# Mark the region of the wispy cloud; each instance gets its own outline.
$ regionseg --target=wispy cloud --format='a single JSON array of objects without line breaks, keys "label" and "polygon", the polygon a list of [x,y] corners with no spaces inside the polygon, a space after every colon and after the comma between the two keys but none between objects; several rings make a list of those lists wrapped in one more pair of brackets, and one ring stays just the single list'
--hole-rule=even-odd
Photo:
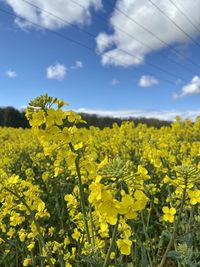
[{"label": "wispy cloud", "polygon": [[174,96],[174,100],[175,99],[187,96],[188,95],[196,95],[200,94],[200,77],[198,76],[194,76],[191,81],[187,84],[183,86],[180,94],[174,93],[173,98]]},{"label": "wispy cloud", "polygon": [[138,83],[138,85],[141,87],[152,87],[153,85],[157,85],[159,83],[157,79],[155,77],[147,75],[143,75],[143,77],[142,75]]},{"label": "wispy cloud", "polygon": [[182,85],[183,83],[184,82],[180,79],[177,79],[175,82],[176,85]]},{"label": "wispy cloud", "polygon": [[121,82],[117,79],[113,79],[111,82],[111,86],[112,84],[114,86],[119,84]]},{"label": "wispy cloud", "polygon": [[76,61],[74,65],[70,67],[70,69],[75,70],[76,69],[83,68],[83,64],[82,61],[78,61],[80,60]]},{"label": "wispy cloud", "polygon": [[63,64],[55,64],[57,65],[52,65],[47,68],[47,78],[50,79],[63,80],[67,73],[67,69],[65,65]]},{"label": "wispy cloud", "polygon": [[[135,0],[117,0],[116,5],[117,9],[114,10],[110,19],[110,25],[113,30],[113,33],[100,32],[96,39],[97,50],[101,56],[101,61],[103,65],[113,65],[126,67],[138,65],[144,63],[147,55],[152,52],[157,51],[166,47],[166,43],[170,45],[173,44],[179,44],[179,52],[185,50],[185,46],[180,46],[182,44],[188,43],[188,37],[163,16],[149,1]],[[199,32],[191,25],[173,5],[171,2],[164,0],[157,0],[156,4],[173,20],[191,36],[195,39]],[[194,1],[182,0],[181,3],[184,6],[188,13],[193,15],[193,19],[195,20],[197,25],[200,23],[199,8],[200,10],[200,1]],[[148,32],[129,19],[130,17],[138,23],[150,31]],[[151,31],[164,42],[161,42],[149,33]],[[118,9],[123,11],[122,13],[117,10]],[[128,14],[124,16],[123,12]],[[123,33],[121,29],[128,34]],[[138,39],[134,39],[135,36]]]},{"label": "wispy cloud", "polygon": [[195,120],[196,116],[200,116],[200,109],[198,110],[177,111],[175,110],[145,110],[141,109],[137,110],[138,109],[132,110],[111,110],[91,109],[81,108],[76,110],[77,112],[81,112],[91,114],[96,114],[100,116],[107,116],[115,118],[128,118],[132,117],[141,118],[141,117],[148,118],[154,118],[162,120],[174,121],[176,117],[177,116],[181,116],[182,119],[190,118],[191,120]]},{"label": "wispy cloud", "polygon": [[[50,1],[38,0],[33,0],[29,2],[40,7],[44,10],[39,10],[32,6],[25,2],[27,1],[5,0],[6,3],[12,7],[15,13],[24,19],[18,18],[14,20],[16,24],[23,29],[33,27],[33,25],[26,20],[29,20],[44,27],[48,29],[57,29],[69,26],[69,23],[73,23],[80,24],[90,23],[91,17],[91,8],[98,10],[102,8],[101,0],[84,0],[81,4],[85,7],[80,9],[80,6],[76,5],[69,0]],[[55,16],[51,16],[47,13],[43,11],[45,10],[51,13],[55,14]],[[61,20],[58,19],[60,16]],[[66,20],[67,22],[63,21]]]},{"label": "wispy cloud", "polygon": [[16,72],[12,70],[8,70],[6,73],[7,77],[12,78],[13,78],[17,77],[17,73]]},{"label": "wispy cloud", "polygon": [[187,43],[183,43],[185,44],[179,44],[175,46],[175,50],[173,51],[171,51],[170,58],[176,58],[180,61],[187,59],[191,56],[190,50],[189,48],[189,44]]}]

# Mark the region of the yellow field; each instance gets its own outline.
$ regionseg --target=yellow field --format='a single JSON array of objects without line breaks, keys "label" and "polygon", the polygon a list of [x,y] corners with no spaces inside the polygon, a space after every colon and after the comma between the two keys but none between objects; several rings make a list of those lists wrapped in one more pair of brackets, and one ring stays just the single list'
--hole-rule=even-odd
[{"label": "yellow field", "polygon": [[[37,99],[30,104],[41,108],[30,107],[27,112],[32,129],[28,130],[5,128],[0,128],[0,201],[0,267],[31,266],[91,266],[95,267],[118,266],[152,267],[175,266],[195,267],[200,266],[200,207],[200,117],[193,123],[188,120],[181,122],[179,118],[169,127],[162,127],[161,129],[149,128],[142,124],[135,127],[133,123],[126,123],[119,127],[115,125],[111,128],[100,129],[92,127],[79,129],[74,126],[82,119],[75,112],[63,110],[64,102],[44,96]],[[71,127],[65,127],[65,120],[71,123]]]}]

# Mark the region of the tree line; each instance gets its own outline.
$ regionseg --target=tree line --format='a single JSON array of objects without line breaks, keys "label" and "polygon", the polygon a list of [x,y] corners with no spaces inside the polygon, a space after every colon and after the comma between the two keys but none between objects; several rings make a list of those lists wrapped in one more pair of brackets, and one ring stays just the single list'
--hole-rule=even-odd
[{"label": "tree line", "polygon": [[[161,120],[153,118],[139,118],[131,117],[126,119],[118,118],[114,118],[106,116],[105,117],[94,114],[79,113],[82,117],[87,123],[88,124],[79,124],[78,127],[84,127],[88,128],[91,126],[98,127],[102,129],[106,127],[112,127],[113,123],[117,123],[119,126],[125,121],[133,121],[136,126],[140,123],[146,124],[149,127],[153,126],[154,127],[159,128],[163,126],[170,126],[171,122],[169,121]],[[26,128],[30,128],[28,120],[26,119],[25,112],[14,108],[15,107],[7,107],[3,108],[0,108],[0,127]]]},{"label": "tree line", "polygon": [[0,126],[3,127],[7,127],[20,128],[18,127],[24,128],[28,128],[29,126],[29,124],[25,116],[25,112],[24,111],[20,111],[12,107],[7,107],[3,108],[0,108]]}]

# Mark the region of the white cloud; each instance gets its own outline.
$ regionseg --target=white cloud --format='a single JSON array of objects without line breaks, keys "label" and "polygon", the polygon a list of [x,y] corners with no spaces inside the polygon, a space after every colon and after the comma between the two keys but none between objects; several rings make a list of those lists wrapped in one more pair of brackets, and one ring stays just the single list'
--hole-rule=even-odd
[{"label": "white cloud", "polygon": [[[144,63],[146,55],[154,51],[157,51],[165,47],[165,45],[149,33],[130,20],[129,18],[116,10],[115,9],[110,19],[110,24],[113,30],[113,34],[110,34],[103,32],[98,35],[96,39],[98,53],[101,54],[101,60],[103,65],[109,64],[121,66],[125,67],[137,65]],[[188,42],[188,38],[176,27],[159,12],[151,3],[146,0],[117,0],[116,7],[125,12],[130,17],[147,28],[165,42],[171,45],[174,44],[180,45]],[[189,34],[194,38],[197,36],[198,32],[170,2],[165,0],[153,0],[157,5],[173,20]],[[197,25],[200,24],[200,18],[199,13],[200,5],[200,1],[182,0],[181,3],[184,6],[188,13],[193,15],[193,19],[195,20]],[[144,46],[132,38],[131,35],[141,42],[144,43],[149,47]],[[119,30],[121,29],[130,35],[127,35]],[[128,51],[126,53],[122,51]]]},{"label": "white cloud", "polygon": [[143,77],[142,75],[138,83],[138,85],[141,87],[152,87],[153,85],[157,85],[159,83],[157,79],[155,77],[147,75],[143,75]]},{"label": "white cloud", "polygon": [[76,61],[76,64],[75,64],[77,68],[83,68],[83,63],[80,61]]},{"label": "white cloud", "polygon": [[57,64],[53,66],[54,65],[52,65],[47,68],[47,78],[50,79],[63,80],[67,73],[67,67],[66,69],[65,65],[61,64]]},{"label": "white cloud", "polygon": [[200,94],[200,77],[198,76],[194,76],[190,82],[191,83],[189,83],[182,87],[181,93],[180,94],[176,94],[176,93],[173,95],[174,99],[175,99],[187,96],[188,95],[196,95]]},{"label": "white cloud", "polygon": [[73,70],[80,68],[83,68],[83,63],[80,61],[76,61],[74,65],[69,68]]},{"label": "white cloud", "polygon": [[[52,13],[56,16],[68,21],[70,23],[82,24],[86,23],[90,23],[91,15],[90,11],[92,7],[96,10],[102,8],[101,0],[85,0],[81,1],[81,5],[83,5],[84,9],[69,0],[46,1],[42,0],[31,0],[30,2],[34,5],[36,5],[47,11]],[[16,24],[23,29],[34,26],[26,20],[28,20],[39,25],[48,29],[57,29],[62,28],[68,26],[68,24],[60,20],[55,17],[51,16],[45,12],[35,8],[35,7],[28,4],[24,1],[20,0],[4,0],[7,4],[11,6],[16,14],[22,17],[24,19],[18,18],[14,20]]]},{"label": "white cloud", "polygon": [[200,110],[188,110],[184,111],[168,110],[142,110],[144,109],[138,110],[99,110],[91,109],[81,108],[76,110],[76,112],[81,112],[91,114],[96,114],[100,116],[107,116],[115,118],[128,118],[132,117],[141,118],[141,117],[148,118],[156,118],[162,120],[174,121],[176,117],[176,116],[180,116],[183,119],[190,118],[191,120],[195,120],[196,116],[200,116]]},{"label": "white cloud", "polygon": [[114,86],[119,84],[121,82],[117,79],[113,79],[111,82],[111,86],[112,84]]},{"label": "white cloud", "polygon": [[17,73],[16,72],[12,70],[8,70],[6,73],[6,74],[9,78],[13,78],[17,77]]}]

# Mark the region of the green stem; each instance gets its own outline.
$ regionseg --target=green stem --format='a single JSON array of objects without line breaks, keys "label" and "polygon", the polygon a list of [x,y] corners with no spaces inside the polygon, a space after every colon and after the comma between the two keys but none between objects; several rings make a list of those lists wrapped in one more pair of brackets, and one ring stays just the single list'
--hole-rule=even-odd
[{"label": "green stem", "polygon": [[157,267],[158,261],[158,260],[160,253],[163,243],[164,239],[164,231],[162,231],[161,234],[159,242],[157,248],[157,254],[156,265]]},{"label": "green stem", "polygon": [[186,234],[188,231],[189,233],[191,228],[193,216],[193,208],[191,208],[190,211],[190,216],[188,222],[187,229],[186,230]]},{"label": "green stem", "polygon": [[134,251],[134,247],[132,244],[131,252],[132,266],[133,267],[135,267],[135,258]]},{"label": "green stem", "polygon": [[[84,196],[84,191],[82,182],[80,169],[79,162],[79,156],[78,154],[75,160],[75,165],[78,178],[79,183],[80,197],[81,206],[83,217],[84,224],[86,235],[87,241],[90,245],[91,244],[91,240],[90,236],[88,223],[86,209],[85,201]],[[75,151],[73,146],[70,142],[69,144],[70,148],[73,153],[75,153]]]},{"label": "green stem", "polygon": [[94,224],[92,214],[91,206],[89,202],[89,210],[90,220],[92,235],[92,242],[94,247],[95,245],[95,238],[94,227],[95,229]]},{"label": "green stem", "polygon": [[35,267],[35,261],[33,252],[31,250],[31,256],[32,266]]},{"label": "green stem", "polygon": [[167,257],[168,254],[175,239],[180,221],[183,210],[184,205],[186,196],[186,191],[187,185],[186,183],[183,191],[183,196],[181,202],[180,209],[177,220],[176,221],[174,224],[174,229],[172,235],[165,252],[160,263],[159,267],[163,267],[166,261]]},{"label": "green stem", "polygon": [[173,208],[173,202],[171,192],[170,187],[171,186],[167,185],[168,192],[170,200],[170,202]]},{"label": "green stem", "polygon": [[[41,257],[40,263],[40,267],[44,267],[44,258],[41,256],[40,259]],[[40,241],[38,239],[39,246],[39,250],[41,255],[42,255],[42,246]]]},{"label": "green stem", "polygon": [[[142,220],[143,228],[145,236],[147,242],[151,240],[150,239],[148,235],[147,229],[144,221],[143,213],[141,211],[141,216]],[[147,254],[149,261],[150,267],[153,267],[152,261],[150,256],[149,249],[149,245],[147,248]]]},{"label": "green stem", "polygon": [[148,209],[150,209],[148,213],[147,219],[147,223],[146,227],[148,230],[149,227],[150,219],[153,206],[153,199],[151,199],[150,202],[150,208]]},{"label": "green stem", "polygon": [[[175,251],[177,251],[177,243],[175,239],[174,244]],[[178,267],[181,267],[181,262],[180,264],[179,260],[177,260]]]},{"label": "green stem", "polygon": [[111,253],[115,242],[117,231],[118,226],[119,222],[119,217],[116,224],[115,224],[113,232],[111,241],[110,246],[107,253],[103,266],[103,267],[107,267],[108,263],[109,265],[110,255]]},{"label": "green stem", "polygon": [[18,254],[18,250],[15,246],[15,250],[16,256],[15,254],[16,263],[16,267],[20,266],[18,265],[18,261],[19,255]]}]

